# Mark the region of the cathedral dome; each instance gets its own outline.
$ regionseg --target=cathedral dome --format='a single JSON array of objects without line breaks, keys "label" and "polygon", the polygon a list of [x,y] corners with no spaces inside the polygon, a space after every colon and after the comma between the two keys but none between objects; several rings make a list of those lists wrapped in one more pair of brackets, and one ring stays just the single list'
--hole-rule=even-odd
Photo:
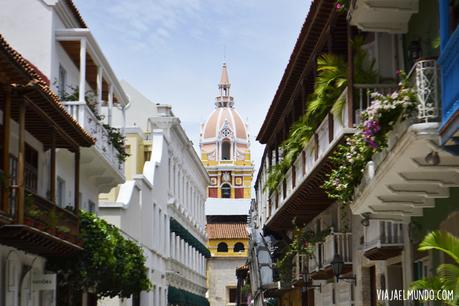
[{"label": "cathedral dome", "polygon": [[208,118],[203,127],[202,132],[202,141],[211,140],[215,141],[216,139],[228,137],[233,139],[248,142],[248,136],[247,127],[244,121],[239,114],[234,108],[230,107],[217,107],[211,114]]},{"label": "cathedral dome", "polygon": [[[223,160],[228,159],[234,160],[235,159],[244,158],[249,146],[249,136],[246,123],[234,107],[234,102],[233,98],[230,94],[230,89],[231,85],[229,81],[226,64],[223,64],[222,70],[221,79],[218,85],[219,90],[219,94],[216,98],[215,103],[216,108],[209,116],[205,123],[202,125],[200,141],[201,151],[210,155],[211,160],[214,158]],[[231,152],[224,154],[225,148]]]}]

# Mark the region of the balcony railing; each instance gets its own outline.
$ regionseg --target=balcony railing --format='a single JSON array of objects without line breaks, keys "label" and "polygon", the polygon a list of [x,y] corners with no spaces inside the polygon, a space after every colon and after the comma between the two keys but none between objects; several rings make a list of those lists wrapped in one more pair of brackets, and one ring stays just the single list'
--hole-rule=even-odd
[{"label": "balcony railing", "polygon": [[335,254],[341,255],[344,262],[344,264],[352,264],[352,233],[332,233],[326,237],[324,244],[324,267],[330,266]]},{"label": "balcony railing", "polygon": [[25,204],[25,217],[24,222],[28,225],[53,235],[76,244],[78,243],[79,229],[79,217],[72,212],[66,209],[63,209],[55,205],[46,199],[38,195],[30,193],[26,195]]},{"label": "balcony railing", "polygon": [[120,160],[118,151],[110,142],[108,131],[103,126],[85,102],[63,102],[67,110],[79,124],[97,140],[95,146],[97,150],[103,157],[117,172],[122,177],[124,177],[124,162]]},{"label": "balcony railing", "polygon": [[381,260],[393,257],[399,254],[402,249],[404,244],[403,233],[403,225],[400,223],[388,221],[370,220],[369,226],[364,229],[364,243],[363,250],[366,257],[375,260]]},{"label": "balcony railing", "polygon": [[309,273],[317,272],[326,268],[330,267],[334,257],[336,253],[337,254],[341,255],[345,264],[352,264],[352,233],[333,233],[325,237],[325,242],[316,244],[314,252],[314,256],[310,257],[308,263],[309,269]]},{"label": "balcony railing", "polygon": [[[347,100],[347,89],[345,89],[338,100],[346,99],[344,106],[339,114],[329,113],[324,119],[315,131],[314,135],[299,155],[286,173],[284,179],[270,195],[270,200],[272,204],[272,215],[276,214],[276,210],[283,206],[285,202],[289,197],[327,156],[331,153],[334,148],[338,145],[345,134],[350,134],[354,132],[354,128],[348,128],[349,118],[349,104]],[[354,102],[353,113],[355,125],[360,123],[361,113],[371,104],[370,96],[372,92],[377,92],[389,94],[395,91],[399,86],[395,84],[354,84]]]},{"label": "balcony railing", "polygon": [[295,281],[299,281],[303,280],[303,276],[305,272],[307,272],[308,259],[308,255],[304,254],[298,254],[293,257],[292,279]]}]

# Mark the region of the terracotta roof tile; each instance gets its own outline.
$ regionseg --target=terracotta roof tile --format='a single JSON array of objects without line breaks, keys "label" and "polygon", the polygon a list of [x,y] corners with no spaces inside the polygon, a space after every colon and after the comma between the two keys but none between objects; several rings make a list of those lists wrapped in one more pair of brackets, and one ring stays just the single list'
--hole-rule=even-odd
[{"label": "terracotta roof tile", "polygon": [[84,129],[81,126],[67,111],[57,95],[54,93],[48,85],[49,81],[43,73],[26,59],[18,52],[8,44],[0,33],[0,52],[8,56],[12,63],[14,65],[25,74],[29,77],[31,81],[34,81],[36,86],[59,111],[74,127],[77,132],[84,139],[79,145],[86,146],[92,146],[95,142],[94,138]]},{"label": "terracotta roof tile", "polygon": [[72,0],[65,0],[66,4],[68,5],[70,9],[73,13],[75,17],[79,23],[81,28],[88,28],[87,25],[83,19],[78,9]]},{"label": "terracotta roof tile", "polygon": [[207,234],[209,239],[248,239],[248,234],[246,228],[248,224],[240,223],[219,223],[215,224],[207,224],[206,227]]}]

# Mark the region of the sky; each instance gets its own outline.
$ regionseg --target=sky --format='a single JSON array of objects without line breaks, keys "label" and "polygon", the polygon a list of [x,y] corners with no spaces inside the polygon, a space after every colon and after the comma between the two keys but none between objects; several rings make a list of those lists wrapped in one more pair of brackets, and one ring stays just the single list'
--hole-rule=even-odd
[{"label": "sky", "polygon": [[232,95],[235,100],[235,108],[248,123],[251,140],[252,158],[257,169],[263,153],[263,146],[255,140],[281,79],[310,5],[309,0],[157,0],[74,0],[77,6],[119,79],[127,81],[154,102],[172,105],[174,114],[179,117],[189,137],[198,150],[200,127],[215,107],[214,101],[218,92],[217,87],[223,62],[227,61]]}]

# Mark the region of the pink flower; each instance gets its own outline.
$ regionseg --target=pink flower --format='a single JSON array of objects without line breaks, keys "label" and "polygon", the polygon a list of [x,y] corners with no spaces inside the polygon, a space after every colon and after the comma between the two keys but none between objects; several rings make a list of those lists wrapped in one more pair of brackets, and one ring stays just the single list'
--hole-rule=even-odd
[{"label": "pink flower", "polygon": [[340,3],[336,3],[336,9],[339,10],[343,7],[342,6]]},{"label": "pink flower", "polygon": [[401,72],[400,69],[397,69],[395,72],[397,76],[399,76]]}]

